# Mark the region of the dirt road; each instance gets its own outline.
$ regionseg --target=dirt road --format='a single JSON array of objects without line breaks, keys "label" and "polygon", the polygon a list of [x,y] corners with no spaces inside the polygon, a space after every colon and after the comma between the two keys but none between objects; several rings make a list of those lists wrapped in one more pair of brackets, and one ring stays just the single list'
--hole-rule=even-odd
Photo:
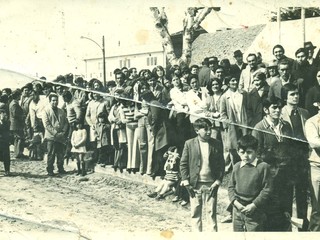
[{"label": "dirt road", "polygon": [[[160,202],[147,197],[146,193],[154,188],[152,180],[136,175],[122,174],[126,179],[119,178],[120,173],[114,174],[111,169],[96,168],[96,172],[83,177],[76,176],[73,172],[76,163],[72,162],[66,167],[68,174],[48,177],[45,171],[45,161],[12,160],[12,176],[6,178],[0,171],[0,225],[3,236],[8,236],[14,234],[18,236],[41,236],[46,233],[46,240],[51,234],[54,240],[55,234],[66,235],[66,239],[80,239],[98,239],[102,236],[117,232],[130,233],[134,232],[155,233],[159,234],[163,231],[168,230],[175,232],[190,232],[189,215],[189,207],[183,207],[177,203],[171,203],[172,195]],[[231,224],[220,224],[220,231],[231,231]],[[226,203],[222,202],[218,210],[222,213]]]}]

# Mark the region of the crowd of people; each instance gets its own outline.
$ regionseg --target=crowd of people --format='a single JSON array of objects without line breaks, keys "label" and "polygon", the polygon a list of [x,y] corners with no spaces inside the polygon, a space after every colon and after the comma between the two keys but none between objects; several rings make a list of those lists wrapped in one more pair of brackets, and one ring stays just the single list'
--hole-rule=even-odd
[{"label": "crowd of people", "polygon": [[[173,66],[167,70],[157,65],[153,70],[130,68],[114,69],[114,78],[104,86],[98,79],[84,80],[81,76],[74,79],[72,75],[58,76],[52,83],[43,78],[27,84],[20,89],[2,89],[0,99],[0,158],[4,163],[5,175],[10,175],[10,143],[14,146],[13,158],[28,158],[41,161],[47,153],[47,171],[49,176],[53,176],[55,159],[58,173],[65,174],[64,165],[65,160],[76,159],[78,169],[77,174],[86,175],[85,158],[91,157],[93,162],[103,167],[110,165],[115,171],[146,174],[154,179],[158,176],[163,179],[162,185],[148,195],[159,200],[174,188],[176,197],[172,201],[183,200],[181,205],[191,204],[192,217],[195,221],[194,230],[201,231],[201,199],[205,198],[210,217],[211,230],[217,231],[216,215],[217,191],[223,180],[223,174],[233,171],[229,186],[230,205],[228,209],[235,231],[290,231],[293,199],[296,199],[297,217],[304,220],[302,231],[320,231],[319,183],[320,159],[319,153],[320,139],[319,123],[320,89],[320,59],[313,58],[315,46],[310,42],[306,42],[304,48],[299,48],[295,53],[295,59],[287,57],[283,46],[277,44],[272,50],[275,60],[264,62],[261,54],[251,53],[243,61],[243,54],[239,49],[234,52],[235,63],[231,64],[229,59],[220,60],[214,56],[205,58],[200,66]],[[312,210],[310,224],[307,216],[308,196],[311,196]],[[24,155],[24,148],[29,148],[29,156]],[[250,167],[243,167],[242,161],[250,163]],[[256,167],[258,172],[253,173],[252,167]]]}]

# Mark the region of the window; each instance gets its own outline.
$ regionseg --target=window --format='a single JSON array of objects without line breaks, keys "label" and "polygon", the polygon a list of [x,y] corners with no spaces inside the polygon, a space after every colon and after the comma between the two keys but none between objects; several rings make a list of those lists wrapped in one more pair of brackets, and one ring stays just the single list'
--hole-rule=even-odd
[{"label": "window", "polygon": [[128,62],[127,67],[130,68],[130,59],[127,59],[127,64]]},{"label": "window", "polygon": [[99,61],[98,65],[98,69],[103,69],[103,63],[100,63]]},{"label": "window", "polygon": [[120,68],[124,67],[122,65],[122,60],[120,60]]},{"label": "window", "polygon": [[147,66],[150,66],[157,65],[157,57],[148,57],[147,60]]}]

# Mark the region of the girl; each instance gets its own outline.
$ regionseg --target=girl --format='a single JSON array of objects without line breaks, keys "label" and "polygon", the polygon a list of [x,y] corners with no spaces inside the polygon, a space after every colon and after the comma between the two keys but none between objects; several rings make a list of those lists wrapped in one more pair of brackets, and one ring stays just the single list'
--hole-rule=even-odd
[{"label": "girl", "polygon": [[[75,129],[72,134],[71,141],[72,148],[71,151],[75,156],[77,160],[77,166],[78,170],[77,175],[80,175],[82,172],[82,176],[86,175],[85,164],[84,159],[84,155],[86,151],[86,147],[87,133],[85,129],[83,128],[83,124],[76,120],[74,123],[74,127]],[[81,163],[81,168],[80,166]]]}]

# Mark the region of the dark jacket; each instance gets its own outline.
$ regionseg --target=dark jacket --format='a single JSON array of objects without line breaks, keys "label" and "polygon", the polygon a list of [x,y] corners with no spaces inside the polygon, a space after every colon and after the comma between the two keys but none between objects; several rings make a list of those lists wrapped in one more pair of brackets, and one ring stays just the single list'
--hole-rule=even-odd
[{"label": "dark jacket", "polygon": [[[199,142],[198,137],[191,139],[186,141],[184,147],[180,163],[180,170],[182,181],[188,180],[191,186],[195,187],[198,181],[201,165],[200,159],[201,159],[200,145]],[[213,180],[218,180],[222,181],[224,174],[225,163],[223,155],[223,147],[221,142],[215,139],[210,138],[208,142],[209,144],[209,164]]]}]

